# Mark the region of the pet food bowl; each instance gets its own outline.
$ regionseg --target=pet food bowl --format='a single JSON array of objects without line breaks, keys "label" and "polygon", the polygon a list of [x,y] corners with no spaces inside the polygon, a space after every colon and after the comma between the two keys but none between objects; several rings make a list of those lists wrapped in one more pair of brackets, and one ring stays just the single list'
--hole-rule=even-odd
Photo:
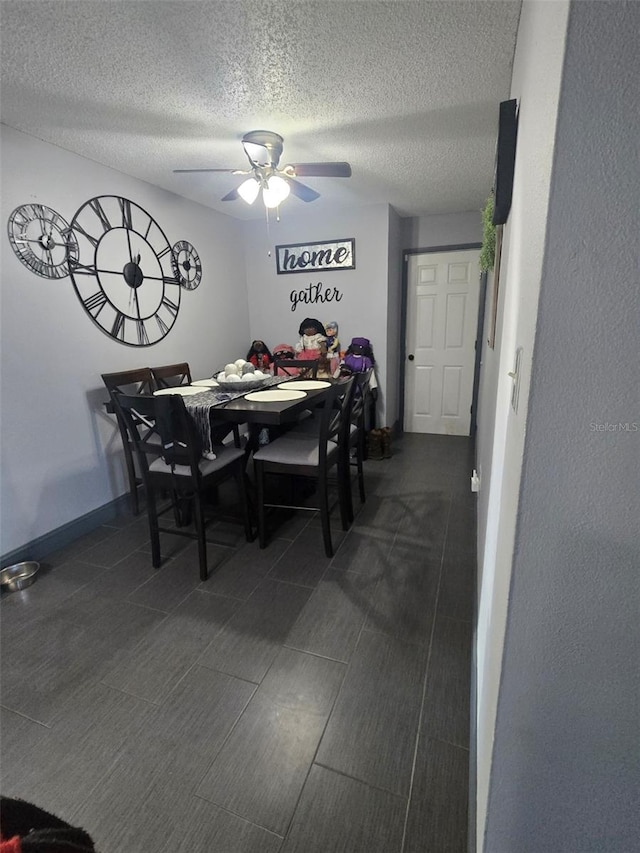
[{"label": "pet food bowl", "polygon": [[0,572],[0,584],[4,590],[12,592],[22,590],[26,588],[35,582],[40,566],[38,562],[32,561],[27,561],[3,568]]}]

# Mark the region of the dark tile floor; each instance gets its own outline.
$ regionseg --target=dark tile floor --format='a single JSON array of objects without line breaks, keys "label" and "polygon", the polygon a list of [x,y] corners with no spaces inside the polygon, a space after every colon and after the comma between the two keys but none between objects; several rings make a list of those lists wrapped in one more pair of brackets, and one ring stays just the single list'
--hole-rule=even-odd
[{"label": "dark tile floor", "polygon": [[213,532],[227,546],[209,546],[211,576],[199,583],[195,542],[165,535],[161,570],[151,568],[146,519],[129,517],[100,528],[44,562],[41,576],[33,587],[2,599],[2,790],[5,795],[25,798],[91,832],[101,853],[332,853],[462,853],[466,852],[469,748],[469,706],[476,505],[468,487],[472,461],[470,441],[462,438],[408,435],[396,440],[392,459],[366,462],[368,497],[348,535],[333,528],[338,549],[332,561],[324,556],[318,519],[300,513],[279,527],[265,551],[243,541],[241,526],[221,522]]}]

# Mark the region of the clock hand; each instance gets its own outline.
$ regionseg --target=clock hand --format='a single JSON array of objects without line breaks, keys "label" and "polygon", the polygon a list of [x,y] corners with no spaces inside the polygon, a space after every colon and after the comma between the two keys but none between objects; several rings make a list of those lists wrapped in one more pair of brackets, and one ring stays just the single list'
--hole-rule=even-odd
[{"label": "clock hand", "polygon": [[[37,243],[42,245],[40,238],[15,238],[15,243]],[[50,247],[66,247],[68,243],[49,242]]]},{"label": "clock hand", "polygon": [[141,319],[140,306],[139,307],[138,293],[138,289],[137,287],[133,289],[134,291],[136,308],[138,317],[138,319]]},{"label": "clock hand", "polygon": [[[130,260],[133,265],[135,262],[133,258],[133,250],[131,247],[131,233],[127,227],[127,242],[129,245],[129,260]],[[139,259],[140,255],[138,255]]]}]

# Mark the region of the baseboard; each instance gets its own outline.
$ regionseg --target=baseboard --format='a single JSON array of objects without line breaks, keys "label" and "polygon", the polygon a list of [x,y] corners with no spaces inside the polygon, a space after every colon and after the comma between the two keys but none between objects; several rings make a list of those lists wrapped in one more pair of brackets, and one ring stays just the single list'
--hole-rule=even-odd
[{"label": "baseboard", "polygon": [[76,539],[90,532],[96,528],[130,512],[130,497],[127,493],[104,505],[42,536],[27,543],[23,546],[0,556],[0,563],[3,567],[27,560],[38,560],[69,545]]}]

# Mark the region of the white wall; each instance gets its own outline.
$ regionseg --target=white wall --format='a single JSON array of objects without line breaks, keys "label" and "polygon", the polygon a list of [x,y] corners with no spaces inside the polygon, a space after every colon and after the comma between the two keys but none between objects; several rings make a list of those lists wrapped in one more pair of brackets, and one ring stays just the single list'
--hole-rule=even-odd
[{"label": "white wall", "polygon": [[[640,410],[637,264],[640,249],[637,82],[640,77],[637,39],[640,28],[640,6],[633,2],[571,3],[558,121],[524,451],[524,460],[495,735],[485,846],[490,853],[538,853],[542,851],[621,853],[637,849],[640,835],[638,740],[638,665],[640,646],[638,570],[640,565],[638,463],[640,459]],[[550,27],[532,43],[531,71],[541,47],[554,37],[554,12],[542,3]],[[523,244],[530,238],[530,217],[520,230]]]},{"label": "white wall", "polygon": [[9,552],[105,504],[125,491],[119,436],[101,404],[106,397],[100,373],[188,360],[195,375],[209,375],[229,351],[243,352],[249,333],[242,237],[239,222],[26,135],[1,126],[2,217],[5,224],[14,207],[35,201],[53,208],[68,221],[85,201],[100,194],[120,194],[137,203],[157,219],[172,244],[180,238],[191,241],[202,258],[203,278],[198,290],[182,293],[180,310],[174,327],[162,341],[150,347],[129,347],[116,342],[98,329],[85,312],[68,277],[52,282],[29,271],[15,256],[5,235],[2,239],[2,327],[1,450],[2,454],[1,553]]},{"label": "white wall", "polygon": [[[568,9],[568,2],[525,2],[522,7],[510,95],[519,101],[518,137],[512,209],[505,229],[500,277],[499,310],[495,351],[489,350],[484,337],[483,370],[478,426],[478,466],[481,476],[478,510],[479,567],[480,583],[477,632],[477,838],[483,838],[489,788],[494,729],[501,669],[521,474],[538,298],[542,276],[555,131]],[[509,376],[517,347],[523,347],[518,413],[511,408],[512,381]]]},{"label": "white wall", "polygon": [[[246,351],[255,337],[264,340],[270,348],[279,343],[295,344],[298,339],[298,327],[305,317],[316,318],[324,323],[333,320],[338,321],[341,346],[345,350],[353,336],[364,336],[371,340],[376,361],[376,372],[379,384],[378,417],[384,423],[386,417],[397,417],[397,412],[386,415],[388,350],[387,332],[389,224],[389,205],[375,205],[354,209],[338,209],[330,219],[304,207],[303,203],[293,199],[282,208],[280,222],[271,222],[268,235],[265,221],[244,222],[246,273],[250,323],[250,336],[245,343]],[[277,274],[274,247],[281,244],[310,243],[355,237],[356,268],[352,270],[338,270],[321,273]],[[311,304],[301,303],[292,311],[291,291],[299,292],[319,282],[332,292],[337,289],[341,296],[341,301]]]}]

